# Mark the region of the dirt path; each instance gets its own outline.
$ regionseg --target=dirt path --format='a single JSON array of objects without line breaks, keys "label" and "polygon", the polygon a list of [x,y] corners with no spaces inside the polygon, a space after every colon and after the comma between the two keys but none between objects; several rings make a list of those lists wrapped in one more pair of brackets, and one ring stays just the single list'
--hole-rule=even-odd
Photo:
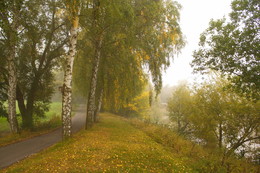
[{"label": "dirt path", "polygon": [[[0,147],[0,169],[4,168],[25,158],[44,149],[60,141],[61,141],[61,128],[58,129],[50,133],[35,137],[27,140],[12,144],[2,147]],[[85,126],[85,117],[86,111],[84,107],[80,106],[76,112],[76,114],[72,119],[72,132],[74,133],[78,131]]]}]

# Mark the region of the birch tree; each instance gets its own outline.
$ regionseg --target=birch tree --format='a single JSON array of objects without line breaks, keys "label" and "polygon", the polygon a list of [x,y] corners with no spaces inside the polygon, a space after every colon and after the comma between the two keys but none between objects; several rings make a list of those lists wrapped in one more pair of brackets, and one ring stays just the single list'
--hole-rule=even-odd
[{"label": "birch tree", "polygon": [[16,116],[16,97],[17,75],[17,71],[15,61],[16,61],[17,47],[18,28],[19,24],[19,15],[22,3],[22,1],[20,0],[14,0],[10,2],[1,2],[0,6],[1,8],[0,15],[1,23],[0,21],[1,27],[1,37],[4,37],[7,50],[6,52],[7,62],[8,90],[7,88],[8,102],[8,119],[10,126],[10,128],[13,133],[17,133],[18,131],[18,124]]},{"label": "birch tree", "polygon": [[98,78],[98,73],[101,56],[101,50],[103,42],[103,36],[105,31],[104,30],[102,31],[100,27],[99,27],[101,19],[100,20],[101,15],[100,2],[99,0],[93,0],[92,17],[92,24],[91,28],[93,36],[92,43],[94,51],[92,69],[92,74],[90,83],[90,87],[87,104],[86,124],[85,129],[89,128],[94,122],[96,109],[96,93]]},{"label": "birch tree", "polygon": [[[103,36],[101,35],[94,41],[95,46],[94,54],[94,58],[92,70],[91,84],[90,87],[89,96],[87,106],[87,111],[86,128],[87,128],[92,125],[92,124],[94,121],[95,112],[96,108],[95,101],[96,96],[97,80],[99,67],[101,55],[101,49],[103,40]],[[95,11],[96,9],[94,11],[94,16],[95,18],[98,16],[96,16],[98,12]],[[98,2],[94,2],[97,3],[94,5],[94,8],[99,8],[95,6],[97,6]],[[98,19],[94,19],[95,22]],[[95,23],[94,25],[96,25]]]},{"label": "birch tree", "polygon": [[9,37],[9,46],[10,46],[8,58],[8,82],[8,118],[11,130],[13,133],[17,133],[18,131],[18,124],[16,116],[16,91],[17,79],[15,62],[16,48],[16,33],[18,14],[14,13],[13,18],[12,24],[10,29],[11,29]]},{"label": "birch tree", "polygon": [[77,36],[78,32],[79,24],[79,16],[78,16],[80,12],[80,2],[77,0],[67,0],[66,3],[66,8],[68,15],[69,20],[71,24],[69,40],[69,50],[66,56],[65,65],[64,81],[63,85],[62,96],[62,135],[64,139],[71,136],[71,131],[72,125],[71,118],[72,104],[71,106],[72,96],[72,74],[74,58],[76,53]]},{"label": "birch tree", "polygon": [[[94,120],[95,112],[98,107],[96,105],[98,97],[97,88],[98,85],[103,85],[104,92],[103,97],[106,98],[104,103],[110,103],[111,107],[115,107],[114,111],[120,109],[124,103],[129,101],[135,97],[141,87],[136,87],[135,83],[144,84],[138,80],[144,78],[143,66],[147,66],[151,73],[155,85],[158,92],[161,86],[161,72],[169,66],[169,58],[173,52],[179,51],[183,45],[182,34],[178,23],[179,17],[179,5],[176,3],[157,1],[142,0],[141,2],[137,1],[116,1],[110,2],[94,0],[89,6],[91,14],[83,16],[93,16],[82,20],[85,34],[85,39],[84,44],[92,49],[90,58],[92,62],[92,75],[89,89],[86,127],[90,127]],[[104,70],[102,78],[105,79],[103,84],[98,84],[99,78],[99,69]],[[102,61],[106,61],[106,63],[100,64]]]}]

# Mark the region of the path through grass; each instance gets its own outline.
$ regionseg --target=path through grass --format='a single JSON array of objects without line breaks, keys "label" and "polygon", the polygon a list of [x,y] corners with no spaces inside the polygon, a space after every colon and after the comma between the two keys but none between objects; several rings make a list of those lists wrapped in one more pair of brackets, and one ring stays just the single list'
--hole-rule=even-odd
[{"label": "path through grass", "polygon": [[137,129],[121,118],[110,114],[103,114],[102,116],[101,123],[96,124],[93,128],[88,131],[82,131],[77,134],[70,140],[66,142],[58,144],[50,148],[43,152],[24,160],[17,164],[12,166],[3,172],[31,172],[29,173],[38,172],[36,173],[45,172],[99,172],[176,172],[192,172],[189,168],[185,167],[181,160],[174,158],[170,152],[161,145],[156,142],[142,131]]},{"label": "path through grass", "polygon": [[[22,130],[20,134],[13,134],[11,133],[9,125],[6,118],[4,117],[0,117],[0,146],[2,146],[15,142],[22,140],[48,132],[60,126],[61,126],[61,102],[54,102],[50,104],[50,108],[48,112],[46,112],[46,114],[44,118],[38,118],[35,122],[35,129],[33,132],[29,131],[26,131]],[[18,121],[21,126],[22,121],[21,118],[22,117],[18,117]]]},{"label": "path through grass", "polygon": [[42,152],[28,158],[2,171],[7,172],[49,173],[53,173],[58,172],[62,173],[87,172],[128,172],[133,173],[154,172],[158,173],[162,172],[169,173],[222,173],[226,172],[235,173],[259,173],[260,167],[249,163],[245,159],[229,158],[223,166],[221,159],[221,155],[215,154],[206,150],[199,146],[189,141],[184,139],[168,129],[136,120],[131,120],[127,119],[107,113],[102,114],[100,123],[95,124],[91,129],[87,131],[83,130],[73,136],[73,138],[65,142],[57,144]]}]

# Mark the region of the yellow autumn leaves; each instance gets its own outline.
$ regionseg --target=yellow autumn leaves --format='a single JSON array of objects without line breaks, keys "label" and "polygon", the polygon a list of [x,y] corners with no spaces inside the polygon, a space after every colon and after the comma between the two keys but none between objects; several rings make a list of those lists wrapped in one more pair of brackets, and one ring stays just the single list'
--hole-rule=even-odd
[{"label": "yellow autumn leaves", "polygon": [[50,148],[44,152],[31,157],[31,158],[24,160],[18,164],[13,166],[8,169],[4,170],[4,172],[29,172],[31,173],[36,172],[38,173],[45,172],[114,172],[185,172],[189,171],[180,160],[172,157],[170,153],[162,146],[149,137],[144,133],[131,125],[122,118],[109,114],[103,114],[102,116],[101,123],[97,124],[89,131],[83,131],[76,135],[75,135],[73,139]]}]

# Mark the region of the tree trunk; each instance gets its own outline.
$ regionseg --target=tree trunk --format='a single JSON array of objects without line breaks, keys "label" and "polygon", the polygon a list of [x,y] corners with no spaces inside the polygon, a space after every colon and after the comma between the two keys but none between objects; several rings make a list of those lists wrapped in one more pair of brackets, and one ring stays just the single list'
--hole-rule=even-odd
[{"label": "tree trunk", "polygon": [[18,133],[19,129],[18,128],[18,124],[16,114],[16,95],[17,77],[15,64],[16,44],[16,32],[17,20],[17,16],[18,15],[14,14],[13,21],[11,25],[11,29],[9,37],[9,55],[7,59],[8,63],[8,107],[8,118],[10,126],[12,133]]},{"label": "tree trunk", "polygon": [[24,114],[20,114],[22,115],[22,127],[25,129],[30,130],[32,131],[34,127],[33,122],[33,112],[31,109],[30,111],[26,111]]},{"label": "tree trunk", "polygon": [[17,96],[16,100],[17,99],[19,109],[22,116],[26,114],[25,111],[26,113],[26,107],[24,101],[24,97],[22,92],[19,87],[19,86],[18,84],[16,90],[17,88],[16,96]]},{"label": "tree trunk", "polygon": [[10,52],[9,56],[8,57],[8,86],[9,84],[8,91],[8,118],[10,126],[12,133],[18,133],[18,124],[16,116],[16,90],[17,80],[15,62],[15,44],[11,43]]},{"label": "tree trunk", "polygon": [[78,17],[75,17],[73,20],[73,24],[71,27],[70,34],[69,47],[69,51],[67,56],[66,57],[66,61],[65,70],[63,87],[62,94],[62,133],[63,139],[65,139],[71,136],[71,131],[72,125],[71,118],[72,104],[71,106],[72,98],[72,74],[74,58],[76,53],[77,36],[78,24]]},{"label": "tree trunk", "polygon": [[86,124],[85,128],[87,129],[87,128],[91,127],[94,121],[94,117],[96,108],[95,103],[96,92],[97,84],[97,80],[99,67],[100,57],[101,52],[102,38],[100,38],[97,42],[95,48],[94,60],[93,65],[92,75],[90,89],[87,106]]},{"label": "tree trunk", "polygon": [[33,130],[34,126],[33,120],[34,106],[35,100],[35,96],[38,86],[39,81],[40,79],[40,75],[42,74],[37,73],[39,74],[35,74],[35,76],[31,85],[30,91],[28,95],[26,107],[26,110],[23,115],[22,113],[23,123],[23,127],[30,130]]},{"label": "tree trunk", "polygon": [[99,96],[98,101],[98,105],[96,110],[95,111],[94,118],[94,122],[98,122],[99,118],[99,114],[101,109],[103,97],[103,89],[102,89]]},{"label": "tree trunk", "polygon": [[93,22],[92,26],[94,30],[94,37],[95,35],[94,42],[94,56],[92,74],[90,86],[90,90],[89,92],[87,105],[86,122],[85,129],[86,129],[93,125],[95,113],[96,108],[95,103],[96,94],[97,84],[98,73],[101,53],[101,47],[103,39],[102,37],[102,33],[99,32],[98,28],[99,12],[99,8],[100,4],[99,0],[93,0]]},{"label": "tree trunk", "polygon": [[[32,129],[33,125],[33,121],[32,116],[29,116],[28,109],[26,107],[23,93],[22,92],[19,87],[19,85],[17,85],[17,99],[18,105],[22,118],[22,127],[26,129]],[[27,104],[28,106],[28,101]],[[32,118],[29,118],[30,117]]]}]

